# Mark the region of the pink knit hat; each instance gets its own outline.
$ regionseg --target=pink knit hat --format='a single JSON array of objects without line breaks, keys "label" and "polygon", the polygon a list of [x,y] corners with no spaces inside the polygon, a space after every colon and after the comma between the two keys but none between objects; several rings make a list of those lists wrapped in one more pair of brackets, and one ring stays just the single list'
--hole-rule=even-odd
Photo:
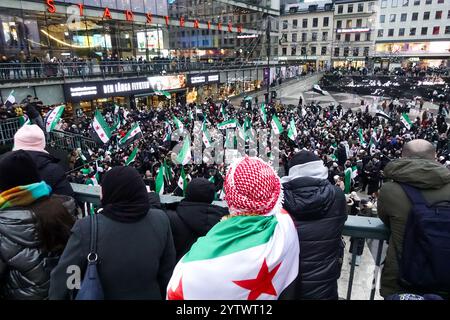
[{"label": "pink knit hat", "polygon": [[18,130],[14,136],[14,144],[13,151],[18,150],[38,151],[43,152],[47,152],[44,150],[46,145],[44,132],[42,130],[39,126],[32,124],[34,125],[24,125]]}]

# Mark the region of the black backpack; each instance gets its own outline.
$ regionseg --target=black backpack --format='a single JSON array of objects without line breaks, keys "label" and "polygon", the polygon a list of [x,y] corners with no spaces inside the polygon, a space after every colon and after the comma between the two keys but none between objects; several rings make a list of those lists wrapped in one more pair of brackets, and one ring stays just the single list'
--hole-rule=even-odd
[{"label": "black backpack", "polygon": [[402,287],[414,290],[414,292],[427,293],[438,293],[447,296],[450,291],[450,201],[443,201],[432,204],[428,203],[419,190],[411,186],[404,184],[400,184],[412,204],[412,208],[407,221],[405,229],[402,254],[401,258],[397,256],[399,263],[399,283]]}]

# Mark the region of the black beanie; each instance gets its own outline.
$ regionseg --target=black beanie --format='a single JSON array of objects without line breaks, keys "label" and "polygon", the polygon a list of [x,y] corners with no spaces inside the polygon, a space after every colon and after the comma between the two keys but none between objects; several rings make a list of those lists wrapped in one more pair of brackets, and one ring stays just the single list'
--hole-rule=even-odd
[{"label": "black beanie", "polygon": [[310,162],[322,160],[319,157],[312,152],[304,150],[302,150],[294,155],[292,159],[289,161],[288,165],[288,169],[291,169],[292,167]]},{"label": "black beanie", "polygon": [[207,179],[203,178],[195,178],[188,183],[186,190],[186,200],[192,202],[212,203],[214,199],[215,193],[215,185]]},{"label": "black beanie", "polygon": [[42,181],[35,164],[29,154],[23,150],[19,150],[6,153],[0,159],[0,191],[2,192],[14,187],[26,185]]}]

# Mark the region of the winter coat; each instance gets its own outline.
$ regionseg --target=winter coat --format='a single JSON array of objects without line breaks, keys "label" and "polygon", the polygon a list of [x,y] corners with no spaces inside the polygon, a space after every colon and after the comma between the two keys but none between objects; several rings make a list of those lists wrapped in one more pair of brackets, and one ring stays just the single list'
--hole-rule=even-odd
[{"label": "winter coat", "polygon": [[380,294],[384,297],[394,294],[403,292],[397,281],[398,277],[398,265],[396,247],[400,251],[398,254],[401,258],[401,251],[403,247],[403,242],[405,226],[412,206],[408,198],[399,183],[404,183],[419,189],[428,203],[434,203],[445,200],[450,201],[450,171],[445,167],[434,161],[422,159],[407,158],[393,161],[386,166],[384,172],[386,178],[394,180],[391,182],[386,182],[381,188],[377,205],[377,210],[380,218],[391,230],[388,248],[381,277],[381,285]]},{"label": "winter coat", "polygon": [[59,159],[45,152],[33,151],[27,151],[27,152],[31,157],[36,165],[40,176],[52,189],[52,193],[56,194],[69,196],[73,197],[74,193],[70,184],[62,167],[59,163]]},{"label": "winter coat", "polygon": [[338,299],[337,280],[340,276],[343,253],[342,231],[347,218],[346,209],[346,201],[344,193],[337,187],[330,184],[328,180],[319,179],[308,177],[300,177],[283,184],[284,192],[284,208],[289,212],[293,219],[297,229],[300,243],[300,264],[299,275],[295,281],[293,299]]},{"label": "winter coat", "polygon": [[206,235],[211,228],[220,221],[221,218],[228,213],[228,209],[226,208],[206,203],[182,201],[177,207],[176,210],[167,210],[167,214],[169,218],[173,235],[175,245],[177,261],[190,250],[191,246],[196,242],[199,237]]},{"label": "winter coat", "polygon": [[[0,211],[0,299],[40,300],[48,297],[50,274],[53,267],[56,266],[60,253],[45,253],[41,248],[41,243],[38,238],[37,221],[35,214],[32,212],[31,207],[15,207],[13,208]],[[60,196],[51,196],[51,199],[42,200],[40,204],[41,208],[49,207],[62,204],[70,214],[75,215],[75,202],[73,198]]]},{"label": "winter coat", "polygon": [[[139,221],[132,223],[121,223],[98,213],[98,239],[97,246],[99,275],[104,292],[106,300],[145,299],[159,300],[165,299],[167,286],[175,264],[175,253],[169,221],[166,215],[162,210],[150,209],[149,213]],[[83,276],[86,269],[90,242],[90,218],[87,217],[76,222],[72,230],[72,234],[57,267],[52,271],[49,295],[50,299],[68,299],[72,294],[66,286],[66,282],[69,275],[66,273],[67,267],[73,265],[80,266]]]}]

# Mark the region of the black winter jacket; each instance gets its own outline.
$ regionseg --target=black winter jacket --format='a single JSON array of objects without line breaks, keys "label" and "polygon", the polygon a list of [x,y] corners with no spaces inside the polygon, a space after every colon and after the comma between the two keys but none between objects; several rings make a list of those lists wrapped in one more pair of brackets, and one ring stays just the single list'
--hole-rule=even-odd
[{"label": "black winter jacket", "polygon": [[167,210],[167,214],[169,217],[175,245],[177,261],[183,257],[190,249],[192,245],[196,242],[199,237],[205,236],[210,229],[216,224],[218,223],[223,216],[228,214],[228,209],[226,208],[210,204],[197,202],[189,202],[182,200],[175,211]]},{"label": "black winter jacket", "polygon": [[[35,214],[26,207],[22,208],[18,207],[0,211],[0,299],[40,300],[48,297],[50,274],[51,270],[56,264],[59,258],[58,254],[46,254],[41,249],[41,243],[38,237],[37,222]],[[75,215],[75,200],[69,197],[57,196],[51,196],[55,199],[59,199],[70,214]]]},{"label": "black winter jacket", "polygon": [[293,299],[338,299],[337,280],[340,276],[340,272],[342,265],[343,250],[342,233],[344,224],[347,218],[345,194],[339,188],[330,184],[328,180],[324,180],[307,177],[301,177],[283,184],[284,190],[284,207],[291,215],[297,228],[300,244],[300,264],[299,275],[293,285],[294,294]]},{"label": "black winter jacket", "polygon": [[[165,299],[167,286],[175,266],[175,253],[169,221],[166,215],[162,210],[150,209],[149,213],[142,219],[133,223],[120,223],[98,213],[98,239],[97,246],[99,275],[104,292],[106,300],[136,300],[147,299],[158,300]],[[70,274],[66,273],[67,268],[72,265],[80,266],[83,275],[87,266],[87,256],[89,252],[90,238],[90,218],[86,217],[76,222],[72,230],[72,234],[58,264],[51,275],[49,298],[57,300],[62,299],[69,299],[73,293],[67,287],[66,282]]]},{"label": "black winter jacket", "polygon": [[27,152],[31,157],[36,165],[40,176],[47,184],[51,186],[52,190],[52,194],[66,195],[73,197],[74,193],[70,184],[62,167],[59,163],[59,159],[56,158],[48,153],[36,151],[27,151]]}]

